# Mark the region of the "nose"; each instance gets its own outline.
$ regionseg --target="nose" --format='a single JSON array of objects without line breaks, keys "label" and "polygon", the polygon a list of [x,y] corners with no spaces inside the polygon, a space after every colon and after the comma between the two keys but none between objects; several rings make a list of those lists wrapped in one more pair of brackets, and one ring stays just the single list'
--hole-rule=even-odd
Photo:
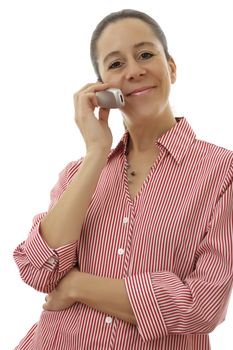
[{"label": "nose", "polygon": [[146,71],[144,67],[143,68],[142,63],[138,62],[135,60],[130,60],[132,61],[128,61],[126,73],[126,76],[127,80],[132,80],[137,79],[145,75]]}]

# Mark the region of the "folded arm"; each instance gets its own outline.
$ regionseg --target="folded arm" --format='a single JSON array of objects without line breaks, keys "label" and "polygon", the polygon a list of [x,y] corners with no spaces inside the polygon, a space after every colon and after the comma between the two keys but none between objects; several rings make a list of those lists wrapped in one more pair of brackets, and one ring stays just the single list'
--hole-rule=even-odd
[{"label": "folded arm", "polygon": [[48,302],[44,305],[45,309],[54,309],[59,308],[59,300],[62,295],[66,297],[68,289],[71,303],[80,302],[100,311],[136,325],[141,336],[144,341],[150,341],[171,334],[206,334],[210,332],[220,323],[224,320],[233,282],[233,186],[231,185],[219,200],[212,216],[208,231],[196,251],[196,261],[194,271],[183,280],[170,271],[148,272],[130,276],[120,280],[99,277],[75,271],[71,289],[66,287],[70,284],[59,282],[60,288],[57,293],[50,295]]}]

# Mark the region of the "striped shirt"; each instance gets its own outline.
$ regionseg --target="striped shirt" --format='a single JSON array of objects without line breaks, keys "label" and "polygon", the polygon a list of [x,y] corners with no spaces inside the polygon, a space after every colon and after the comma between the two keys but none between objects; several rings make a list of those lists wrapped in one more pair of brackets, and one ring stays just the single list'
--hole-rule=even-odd
[{"label": "striped shirt", "polygon": [[[39,321],[31,329],[15,349],[20,350],[68,350],[87,349],[152,350],[210,350],[208,334],[219,324],[224,321],[232,287],[233,275],[233,152],[197,139],[191,127],[185,118],[178,118],[175,126],[160,137],[155,143],[160,153],[136,197],[132,200],[128,190],[126,148],[129,134],[126,132],[116,148],[111,151],[107,163],[102,172],[87,212],[79,241],[53,250],[46,243],[42,238],[39,231],[39,224],[46,212],[36,215],[28,238],[15,249],[14,257],[24,281],[37,290],[48,293],[54,289],[61,278],[74,266],[78,263],[81,271],[100,276],[124,280],[129,300],[135,316],[137,324],[133,325],[79,303],[75,304],[68,309],[60,311],[43,311]],[[50,208],[54,205],[66,188],[82,162],[82,159],[68,164],[60,174],[58,181],[52,190]]]}]

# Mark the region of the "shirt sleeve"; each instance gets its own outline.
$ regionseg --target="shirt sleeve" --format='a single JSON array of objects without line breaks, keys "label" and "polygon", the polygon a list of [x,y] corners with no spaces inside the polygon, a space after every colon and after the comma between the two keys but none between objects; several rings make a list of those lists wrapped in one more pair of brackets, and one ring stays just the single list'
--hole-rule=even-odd
[{"label": "shirt sleeve", "polygon": [[220,195],[209,222],[208,231],[198,247],[195,257],[195,268],[193,272],[183,280],[170,271],[162,271],[158,272],[141,274],[128,277],[125,280],[126,289],[137,323],[138,330],[141,336],[144,341],[150,341],[171,334],[205,334],[209,333],[219,324],[225,319],[228,304],[232,288],[233,278],[233,186],[232,179],[230,184],[224,188],[224,192]]},{"label": "shirt sleeve", "polygon": [[[61,278],[72,268],[77,264],[79,246],[77,241],[55,249],[51,249],[42,237],[40,233],[40,222],[47,213],[46,211],[34,217],[32,227],[27,239],[19,245],[14,251],[13,255],[16,263],[19,269],[20,275],[23,281],[35,289],[42,292],[49,293],[54,289]],[[54,206],[62,194],[66,189],[73,176],[78,170],[82,160],[70,163],[60,172],[58,181],[51,191],[50,196],[50,201],[49,210]]]}]

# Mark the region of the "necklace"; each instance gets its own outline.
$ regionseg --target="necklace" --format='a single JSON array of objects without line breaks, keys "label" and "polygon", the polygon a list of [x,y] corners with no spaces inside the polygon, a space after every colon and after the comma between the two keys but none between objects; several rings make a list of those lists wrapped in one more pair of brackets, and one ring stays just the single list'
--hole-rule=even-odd
[{"label": "necklace", "polygon": [[[146,179],[153,165],[154,161],[155,160],[151,158],[151,155],[148,156],[148,161],[145,161],[144,163],[144,159],[140,159],[141,162],[139,172],[133,169],[128,159],[129,155],[129,152],[128,145],[125,152],[126,164],[125,162],[126,171],[128,182],[129,184],[133,184],[136,176],[139,176],[138,181],[140,182],[141,180],[139,179]],[[137,160],[137,164],[139,167],[139,163]],[[159,155],[155,154],[156,158]]]},{"label": "necklace", "polygon": [[129,153],[128,144],[127,147],[125,154],[126,158],[126,167],[127,175],[128,183],[131,184],[133,183],[133,179],[137,174],[136,170],[130,169],[131,168],[131,164],[129,162],[127,156],[128,158]]},{"label": "necklace", "polygon": [[133,182],[133,176],[134,178],[137,174],[135,170],[130,169],[131,167],[131,165],[127,162],[126,166],[127,170],[127,175],[128,181],[131,185]]}]

